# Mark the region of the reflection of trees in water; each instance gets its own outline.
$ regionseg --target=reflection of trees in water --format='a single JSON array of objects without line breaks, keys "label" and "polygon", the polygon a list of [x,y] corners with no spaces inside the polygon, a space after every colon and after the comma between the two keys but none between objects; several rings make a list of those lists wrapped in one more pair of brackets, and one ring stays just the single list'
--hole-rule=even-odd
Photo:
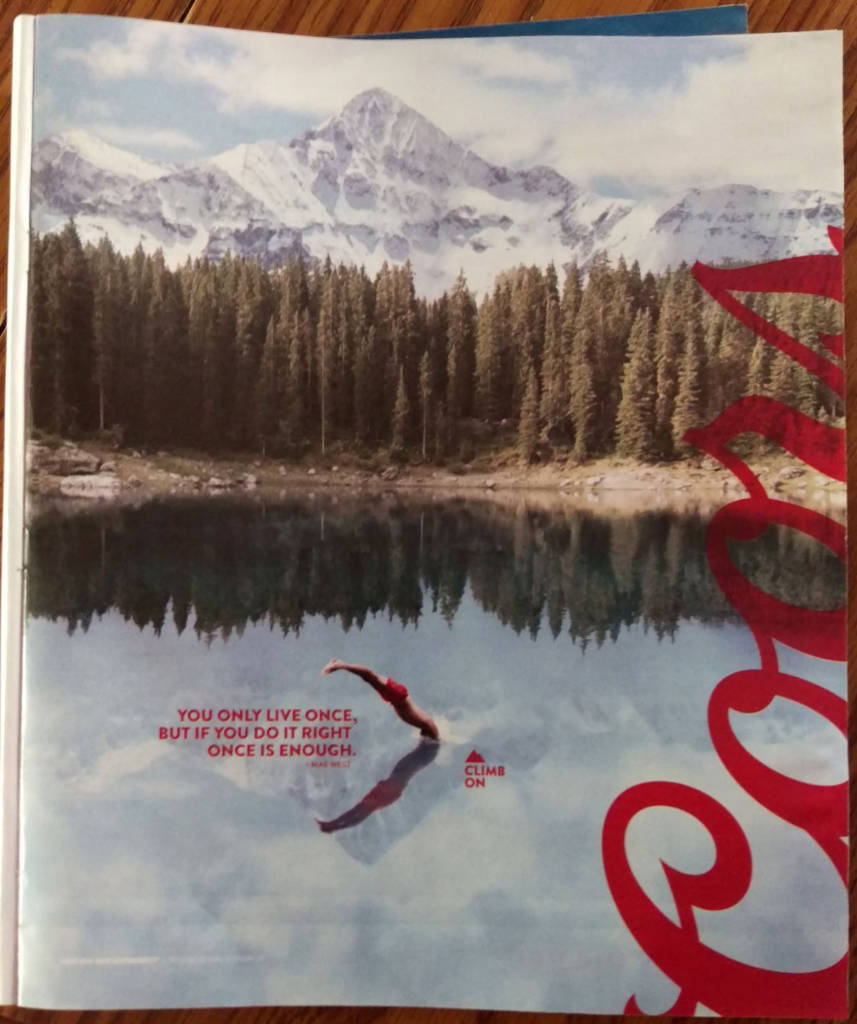
[{"label": "reflection of trees in water", "polygon": [[[451,624],[468,588],[476,602],[506,625],[535,637],[545,625],[554,637],[566,632],[579,644],[616,639],[622,627],[638,623],[662,636],[672,635],[681,619],[717,623],[733,616],[707,569],[704,552],[705,520],[699,516],[654,512],[608,517],[560,506],[550,510],[462,500],[393,502],[375,499],[295,499],[268,506],[239,501],[153,502],[137,509],[121,508],[70,515],[46,510],[31,524],[28,593],[29,613],[87,629],[92,619],[115,607],[126,620],[160,631],[170,613],[180,633],[190,623],[200,637],[227,636],[251,623],[266,622],[297,633],[307,616],[337,617],[345,630],[362,627],[368,616],[384,613],[404,624],[418,623],[426,599]],[[792,531],[771,529],[756,543],[733,545],[733,558],[755,584],[801,607],[835,607],[841,602],[845,583],[840,565],[823,547]]]}]

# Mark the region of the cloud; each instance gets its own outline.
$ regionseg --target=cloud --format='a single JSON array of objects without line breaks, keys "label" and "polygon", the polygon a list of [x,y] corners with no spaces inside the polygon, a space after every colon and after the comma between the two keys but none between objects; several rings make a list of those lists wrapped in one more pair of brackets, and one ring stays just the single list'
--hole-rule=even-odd
[{"label": "cloud", "polygon": [[34,107],[34,111],[38,114],[45,115],[50,113],[56,102],[56,97],[54,91],[46,86],[44,86],[35,93],[33,101]]},{"label": "cloud", "polygon": [[737,182],[782,189],[819,188],[842,191],[842,139],[837,36],[828,33],[809,37],[779,36],[755,40],[732,59],[693,68],[683,89],[610,96],[593,91],[589,103],[579,109],[573,134],[558,134],[549,148],[548,160],[577,180],[585,181],[601,175],[620,176],[631,183],[657,183],[662,190]]},{"label": "cloud", "polygon": [[121,42],[113,42],[106,39],[95,39],[86,48],[60,47],[56,53],[58,59],[79,63],[92,75],[99,79],[119,79],[134,76],[142,76],[154,70],[153,58],[159,53],[163,56],[164,48],[175,51],[181,41],[175,39],[175,33],[161,22],[130,22],[125,40]]},{"label": "cloud", "polygon": [[77,113],[81,119],[87,119],[104,122],[109,121],[116,113],[114,105],[106,100],[93,98],[82,99],[77,108]]},{"label": "cloud", "polygon": [[[586,188],[606,178],[620,183],[629,194],[670,193],[695,185],[709,186],[737,182],[784,190],[802,188],[842,189],[841,79],[840,40],[836,33],[732,37],[727,46],[695,39],[568,39],[543,41],[486,40],[348,41],[133,23],[123,41],[98,39],[81,48],[63,48],[59,55],[82,65],[96,80],[158,76],[158,80],[203,86],[223,119],[242,117],[250,142],[254,114],[278,112],[311,120],[333,115],[356,94],[371,86],[382,85],[487,159],[509,165],[548,164]],[[164,137],[163,146],[190,148],[191,125],[183,139]]]},{"label": "cloud", "polygon": [[163,149],[180,149],[194,151],[200,148],[199,142],[183,131],[137,125],[94,122],[86,126],[87,129],[105,140],[123,148],[152,150]]},{"label": "cloud", "polygon": [[[187,46],[180,61],[176,61],[170,72],[177,77],[203,84],[217,96],[219,109],[226,113],[238,113],[254,109],[280,110],[321,118],[335,113],[360,91],[379,84],[443,126],[466,130],[479,115],[482,104],[497,104],[497,92],[530,87],[555,87],[570,80],[569,62],[539,55],[503,41],[482,50],[458,42],[448,44],[441,50],[423,41],[411,41],[404,50],[394,41],[361,42],[321,39],[286,40],[277,36],[237,38],[229,52],[208,53],[201,47]],[[470,121],[449,118],[452,110],[462,103],[469,112]],[[367,46],[371,46],[372,62],[367,62]],[[415,74],[415,67],[424,69],[422,74]]]}]

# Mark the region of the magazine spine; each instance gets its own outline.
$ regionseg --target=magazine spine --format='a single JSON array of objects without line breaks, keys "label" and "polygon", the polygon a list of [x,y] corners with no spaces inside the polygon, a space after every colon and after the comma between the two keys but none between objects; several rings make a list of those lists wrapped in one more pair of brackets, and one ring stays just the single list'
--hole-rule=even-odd
[{"label": "magazine spine", "polygon": [[0,981],[0,1004],[13,1005],[17,1000],[19,834],[19,789],[24,571],[25,415],[30,224],[30,202],[35,16],[21,15],[14,21],[12,84],[9,243],[7,308],[4,470],[4,489],[2,531],[2,616],[0,622],[0,838]]}]

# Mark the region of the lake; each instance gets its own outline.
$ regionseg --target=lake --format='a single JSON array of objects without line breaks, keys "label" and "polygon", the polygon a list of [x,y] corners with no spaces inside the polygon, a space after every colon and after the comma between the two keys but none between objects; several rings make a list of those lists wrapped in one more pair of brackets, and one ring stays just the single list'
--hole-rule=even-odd
[{"label": "lake", "polygon": [[[806,836],[764,811],[732,781],[713,752],[706,724],[707,698],[723,675],[759,665],[754,639],[713,583],[704,557],[706,515],[655,512],[601,514],[523,495],[487,500],[330,492],[278,500],[158,500],[135,508],[43,509],[30,522],[25,653],[22,904],[22,1001],[93,1007],[291,1003],[401,1004],[618,1013],[631,993],[652,1014],[671,1005],[677,989],[642,954],[612,904],[601,862],[601,826],[610,803],[628,786],[647,779],[679,780],[713,795],[738,818],[760,866],[748,896],[730,911],[697,914],[702,941],[740,960],[784,971],[824,968],[846,949],[847,907],[844,891],[830,865]],[[732,716],[738,738],[765,763],[809,782],[837,782],[846,777],[845,743],[832,727],[796,704],[778,699],[761,714]],[[760,588],[806,608],[836,608],[844,598],[843,567],[825,549],[795,532],[770,529],[758,542],[733,546],[733,559]],[[664,912],[675,915],[659,859],[696,873],[710,866],[713,845],[701,826],[675,811],[652,809],[637,816],[627,836],[635,875]],[[354,674],[319,675],[332,656],[369,667],[404,684],[440,727],[441,743],[424,742]],[[845,696],[845,668],[780,648],[780,666]],[[301,743],[323,747],[332,734],[302,730],[344,727],[326,753],[279,755],[285,728]],[[229,740],[192,732],[205,725],[249,730]]]}]

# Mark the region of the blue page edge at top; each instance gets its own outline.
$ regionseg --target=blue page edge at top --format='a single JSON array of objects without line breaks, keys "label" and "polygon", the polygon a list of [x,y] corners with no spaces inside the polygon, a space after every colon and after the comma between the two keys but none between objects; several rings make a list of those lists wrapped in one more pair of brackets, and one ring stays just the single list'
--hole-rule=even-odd
[{"label": "blue page edge at top", "polygon": [[533,21],[386,33],[363,38],[384,39],[451,37],[458,38],[488,36],[610,35],[669,36],[726,34],[742,34],[747,32],[747,9],[745,5],[738,4],[727,6],[597,17]]}]

